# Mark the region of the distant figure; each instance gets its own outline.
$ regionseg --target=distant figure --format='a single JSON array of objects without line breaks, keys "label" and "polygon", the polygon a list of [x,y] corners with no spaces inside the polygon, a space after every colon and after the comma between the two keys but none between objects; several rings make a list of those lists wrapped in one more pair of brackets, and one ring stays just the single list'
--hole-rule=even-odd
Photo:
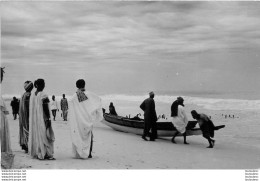
[{"label": "distant figure", "polygon": [[63,94],[63,97],[60,102],[62,113],[64,122],[65,121],[67,121],[68,107],[68,102],[66,98],[65,99],[65,94]]},{"label": "distant figure", "polygon": [[73,153],[76,158],[81,158],[85,159],[88,158],[92,158],[93,136],[93,126],[94,122],[101,121],[103,118],[101,103],[101,99],[99,97],[92,93],[85,91],[85,82],[83,79],[79,79],[76,83],[76,87],[78,88],[77,92],[73,95],[71,100],[69,102],[69,119],[71,131],[72,145]]},{"label": "distant figure", "polygon": [[234,119],[234,114],[233,117]]},{"label": "distant figure", "polygon": [[51,109],[54,121],[55,121],[56,116],[56,112],[59,111],[58,106],[58,104],[56,100],[55,101],[55,96],[53,95],[52,97],[52,101],[50,103],[50,109]]},{"label": "distant figure", "polygon": [[225,120],[227,117],[227,115],[225,115]]},{"label": "distant figure", "polygon": [[20,106],[19,111],[19,143],[23,151],[24,149],[27,154],[28,152],[28,148],[29,130],[29,107],[31,92],[33,88],[34,87],[32,82],[30,81],[26,81],[24,84],[24,88],[26,92],[21,96]]},{"label": "distant figure", "polygon": [[214,137],[214,133],[215,127],[213,123],[209,118],[207,115],[203,114],[199,114],[194,110],[192,110],[191,113],[192,117],[197,120],[201,130],[203,134],[203,137],[207,139],[209,143],[209,146],[206,148],[213,148],[215,143],[215,140],[211,139]]},{"label": "distant figure", "polygon": [[49,106],[49,102],[48,95],[43,92],[43,91],[45,87],[45,81],[42,79],[36,79],[38,80],[34,83],[37,89],[35,93],[32,93],[30,100],[29,121],[29,142],[28,146],[29,146],[28,150],[30,155],[34,158],[36,158],[40,160],[54,160],[55,158],[53,157],[54,151],[54,141],[55,139],[54,134],[51,123]]},{"label": "distant figure", "polygon": [[12,110],[12,111],[14,119],[15,121],[17,118],[17,114],[19,114],[19,104],[20,104],[18,99],[15,97],[13,97],[13,101],[12,99],[10,106],[11,104]]},{"label": "distant figure", "polygon": [[[146,136],[150,136],[150,141],[155,141],[155,140],[157,137],[157,128],[156,126],[157,116],[155,108],[155,103],[153,98],[155,97],[154,92],[150,92],[149,94],[149,98],[145,99],[140,106],[140,107],[144,112],[144,129],[142,137],[145,141],[148,141],[146,137]],[[151,128],[151,134],[149,133],[150,131]]]},{"label": "distant figure", "polygon": [[174,101],[171,106],[171,114],[172,122],[175,128],[176,128],[176,132],[173,136],[171,141],[176,144],[175,139],[175,138],[179,133],[183,134],[184,140],[184,144],[188,144],[186,140],[186,127],[188,123],[188,121],[184,108],[184,99],[182,97],[178,97],[177,100]]},{"label": "distant figure", "polygon": [[114,115],[118,116],[117,115],[117,114],[114,106],[112,102],[110,102],[109,109],[109,114]]}]

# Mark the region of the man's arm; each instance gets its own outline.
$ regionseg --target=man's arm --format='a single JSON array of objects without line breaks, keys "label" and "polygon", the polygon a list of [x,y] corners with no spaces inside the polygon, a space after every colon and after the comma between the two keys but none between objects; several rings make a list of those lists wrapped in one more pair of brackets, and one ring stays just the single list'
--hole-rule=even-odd
[{"label": "man's arm", "polygon": [[50,119],[49,105],[47,104],[50,102],[48,98],[45,98],[41,101],[43,101],[43,110],[45,115],[48,120]]},{"label": "man's arm", "polygon": [[60,107],[62,111],[63,106],[62,108],[62,99],[60,102]]},{"label": "man's arm", "polygon": [[67,109],[69,109],[68,104],[68,102],[66,98],[66,103]]},{"label": "man's arm", "polygon": [[140,107],[144,112],[145,110],[145,102],[144,100],[140,106]]}]

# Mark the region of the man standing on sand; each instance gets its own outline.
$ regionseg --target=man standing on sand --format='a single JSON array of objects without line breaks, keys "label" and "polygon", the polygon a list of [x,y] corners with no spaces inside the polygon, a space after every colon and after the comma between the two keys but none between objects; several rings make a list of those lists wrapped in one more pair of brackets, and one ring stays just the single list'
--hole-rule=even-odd
[{"label": "man standing on sand", "polygon": [[73,153],[76,158],[80,158],[84,159],[88,158],[92,158],[93,136],[93,126],[94,122],[103,120],[103,115],[101,103],[101,99],[99,97],[92,93],[85,91],[85,82],[83,79],[79,79],[76,83],[76,86],[78,89],[69,102],[69,120],[71,131],[72,145]]},{"label": "man standing on sand", "polygon": [[33,88],[33,83],[30,81],[26,81],[24,84],[24,88],[26,92],[21,96],[20,106],[19,111],[19,143],[23,151],[24,149],[26,153],[28,152],[28,148],[29,130],[29,107],[31,92]]},{"label": "man standing on sand", "polygon": [[12,167],[14,156],[12,152],[11,145],[9,127],[9,123],[7,117],[7,116],[9,113],[7,109],[7,107],[2,96],[1,91],[1,87],[3,79],[4,72],[4,68],[0,67],[0,89],[0,107],[1,125],[0,130],[1,138],[1,168],[4,168],[9,169]]},{"label": "man standing on sand", "polygon": [[68,103],[66,97],[65,99],[65,94],[63,94],[63,97],[60,102],[62,113],[64,121],[67,121],[68,107]]},{"label": "man standing on sand", "polygon": [[30,154],[33,158],[37,158],[40,160],[55,160],[54,156],[53,158],[54,152],[54,142],[55,138],[54,133],[52,127],[50,116],[49,103],[50,102],[47,94],[44,93],[45,83],[44,79],[37,79],[35,83],[36,88],[37,88],[36,92],[31,94],[30,100],[29,111],[29,137],[28,148],[29,156]]},{"label": "man standing on sand", "polygon": [[[157,128],[156,126],[157,116],[155,108],[155,103],[153,98],[155,97],[154,92],[150,92],[149,94],[149,98],[145,99],[140,106],[140,107],[144,112],[144,129],[142,137],[146,142],[147,140],[146,136],[150,136],[150,141],[155,141],[155,140],[157,137]],[[151,128],[151,135],[149,132]]]},{"label": "man standing on sand", "polygon": [[203,134],[203,137],[207,139],[209,143],[209,146],[206,148],[213,148],[215,143],[215,140],[211,139],[214,137],[214,133],[215,127],[213,123],[209,118],[207,115],[203,114],[199,114],[194,110],[192,110],[191,113],[192,117],[197,120],[201,130]]}]

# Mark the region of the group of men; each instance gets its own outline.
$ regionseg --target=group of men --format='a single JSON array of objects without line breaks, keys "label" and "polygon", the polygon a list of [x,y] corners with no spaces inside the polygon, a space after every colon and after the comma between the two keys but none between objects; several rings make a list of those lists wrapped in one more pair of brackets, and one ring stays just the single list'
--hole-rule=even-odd
[{"label": "group of men", "polygon": [[[34,83],[30,81],[26,81],[24,84],[25,93],[21,97],[19,113],[19,143],[22,149],[32,157],[41,160],[54,160],[54,145],[55,137],[52,125],[48,95],[43,92],[45,85],[44,79],[37,79]],[[101,100],[99,97],[92,93],[85,91],[85,82],[83,79],[79,79],[76,83],[77,90],[68,103],[64,93],[61,102],[61,109],[63,112],[63,116],[64,120],[67,120],[67,114],[70,121],[72,144],[72,148],[74,157],[83,159],[92,158],[93,136],[93,125],[94,121],[103,120],[103,115],[101,105]],[[11,152],[9,128],[7,125],[1,127],[1,132],[2,136],[1,141],[2,145],[1,148],[2,152]],[[4,112],[0,114],[3,116],[3,120],[7,120]],[[32,93],[34,86],[37,89]],[[1,107],[1,111],[5,109]],[[6,125],[9,122],[5,121]]]},{"label": "group of men", "polygon": [[[30,119],[32,123],[36,117],[37,118],[34,114],[34,112],[38,111],[36,108],[37,105],[32,106],[37,100],[36,101],[37,94],[42,95],[42,92],[45,86],[45,83],[43,79],[37,79],[34,84],[30,81],[26,81],[24,84],[24,88],[26,92],[21,96],[21,99],[19,109],[19,143],[23,151],[24,149],[26,153],[28,153],[29,135],[30,130],[28,129],[31,127],[31,132],[35,132],[33,134],[37,135],[38,134],[34,131],[38,128],[33,126],[37,124],[39,123],[37,121],[35,124],[31,123],[30,123],[32,126],[29,126]],[[51,124],[49,110],[49,106],[48,105],[50,102],[47,95],[41,97],[40,102],[42,102],[42,109],[44,109],[39,111],[43,113],[43,115],[45,124],[47,132],[49,136],[53,136],[53,131],[51,126],[49,125]],[[65,94],[63,94],[63,98],[61,100],[61,108],[63,112],[63,119],[65,120],[67,119],[68,105],[67,99],[65,98]],[[34,87],[37,89],[33,95],[31,92]],[[42,116],[41,115],[39,119],[40,121]],[[51,140],[52,143],[55,140]],[[31,119],[30,116],[30,112],[31,114]],[[35,129],[32,128],[34,127]],[[30,138],[33,139],[35,138]],[[50,138],[53,139],[55,138]]]},{"label": "group of men", "polygon": [[[157,137],[157,129],[156,124],[157,120],[157,116],[155,108],[155,104],[154,97],[155,96],[154,92],[150,92],[149,94],[149,98],[145,99],[141,104],[140,107],[144,112],[144,129],[142,137],[145,141],[148,141],[147,136],[150,137],[150,141],[154,141]],[[176,131],[174,135],[173,136],[171,141],[176,144],[175,139],[175,138],[178,134],[182,134],[184,138],[184,144],[188,144],[186,140],[186,127],[188,123],[188,121],[184,108],[184,99],[181,97],[179,97],[172,103],[171,108],[171,121],[176,129]],[[191,112],[192,117],[197,120],[198,123],[202,132],[203,137],[207,139],[210,145],[206,148],[213,148],[215,143],[215,140],[211,139],[214,137],[214,130],[217,130],[210,118],[206,115],[197,113],[194,109]]]}]

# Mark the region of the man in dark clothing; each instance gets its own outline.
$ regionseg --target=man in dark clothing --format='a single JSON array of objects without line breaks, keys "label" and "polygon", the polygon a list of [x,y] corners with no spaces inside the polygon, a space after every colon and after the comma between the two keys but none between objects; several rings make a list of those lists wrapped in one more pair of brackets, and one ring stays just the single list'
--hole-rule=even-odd
[{"label": "man in dark clothing", "polygon": [[[154,94],[155,93],[151,92],[149,94],[150,97],[144,100],[140,106],[140,107],[144,112],[144,131],[142,137],[143,139],[147,141],[146,136],[150,136],[150,141],[155,141],[155,140],[157,137],[157,126],[156,128],[157,115],[155,109],[155,103],[153,97],[154,99]],[[150,128],[151,130],[151,134],[149,134]]]},{"label": "man in dark clothing", "polygon": [[213,148],[215,143],[215,140],[211,139],[214,137],[214,130],[216,130],[214,125],[212,121],[211,121],[207,115],[203,114],[199,114],[194,110],[192,110],[191,113],[193,118],[197,120],[201,130],[203,134],[203,137],[207,139],[209,143],[209,146],[206,148]]},{"label": "man in dark clothing", "polygon": [[18,113],[19,115],[19,104],[20,104],[18,99],[15,97],[13,97],[13,101],[12,99],[10,106],[11,105],[13,113],[14,120],[16,120],[17,116]]},{"label": "man in dark clothing", "polygon": [[114,115],[118,116],[117,115],[117,114],[114,106],[112,102],[111,102],[109,106],[109,114]]}]

